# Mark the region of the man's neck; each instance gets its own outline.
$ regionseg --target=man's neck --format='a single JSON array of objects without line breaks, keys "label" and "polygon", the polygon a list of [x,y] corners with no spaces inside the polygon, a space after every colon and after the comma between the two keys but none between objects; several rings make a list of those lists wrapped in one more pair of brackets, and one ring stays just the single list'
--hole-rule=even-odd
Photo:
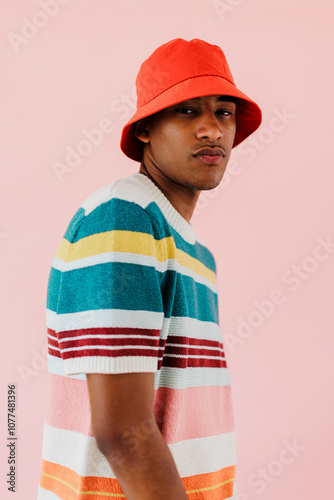
[{"label": "man's neck", "polygon": [[172,181],[158,172],[149,173],[145,165],[141,162],[139,172],[147,176],[156,185],[169,201],[172,205],[189,224],[192,216],[199,196],[201,191],[199,190],[195,191],[191,191],[185,187]]}]

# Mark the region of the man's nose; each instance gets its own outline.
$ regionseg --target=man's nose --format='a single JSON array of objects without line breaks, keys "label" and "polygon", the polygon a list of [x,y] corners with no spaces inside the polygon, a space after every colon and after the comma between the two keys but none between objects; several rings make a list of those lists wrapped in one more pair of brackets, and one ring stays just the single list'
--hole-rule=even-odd
[{"label": "man's nose", "polygon": [[207,138],[210,140],[215,141],[223,136],[222,126],[219,121],[214,112],[207,112],[202,112],[198,120],[196,130],[196,136],[200,139]]}]

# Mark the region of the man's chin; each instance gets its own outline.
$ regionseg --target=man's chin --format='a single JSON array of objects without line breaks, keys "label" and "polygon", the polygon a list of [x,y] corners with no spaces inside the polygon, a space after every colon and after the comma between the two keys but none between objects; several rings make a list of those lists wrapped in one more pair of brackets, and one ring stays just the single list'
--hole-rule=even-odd
[{"label": "man's chin", "polygon": [[200,190],[203,191],[215,189],[220,183],[222,181],[223,175],[222,173],[222,175],[210,176],[209,178],[209,176],[203,179],[194,179],[189,183],[189,187],[191,187],[196,190]]}]

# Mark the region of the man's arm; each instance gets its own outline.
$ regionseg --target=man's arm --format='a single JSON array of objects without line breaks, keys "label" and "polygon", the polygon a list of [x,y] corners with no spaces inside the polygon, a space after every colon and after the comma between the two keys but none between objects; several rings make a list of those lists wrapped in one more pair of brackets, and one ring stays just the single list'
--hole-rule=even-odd
[{"label": "man's arm", "polygon": [[154,391],[154,373],[127,373],[125,374],[87,374],[87,380],[92,418],[92,430],[100,451],[105,455],[121,486],[128,500],[187,500],[186,494],[171,453],[155,421],[152,406]]}]

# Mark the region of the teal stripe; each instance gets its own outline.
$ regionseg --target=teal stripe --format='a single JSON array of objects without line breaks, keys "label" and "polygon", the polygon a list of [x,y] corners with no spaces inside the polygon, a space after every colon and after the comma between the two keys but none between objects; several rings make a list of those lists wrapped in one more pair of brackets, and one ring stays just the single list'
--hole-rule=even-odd
[{"label": "teal stripe", "polygon": [[47,303],[46,307],[53,311],[57,311],[58,293],[61,277],[61,271],[58,270],[52,267],[51,268],[49,275],[47,289]]},{"label": "teal stripe", "polygon": [[[210,321],[218,324],[218,308],[217,295],[204,285],[196,282],[191,278],[187,276],[178,276],[182,279],[177,279],[174,298],[174,302],[172,316],[185,316],[198,319],[202,321]],[[187,298],[185,301],[185,295]]]},{"label": "teal stripe", "polygon": [[[168,270],[163,273],[157,272],[154,267],[135,264],[111,262],[68,271],[63,273],[61,283],[61,291],[59,303],[57,303],[57,293],[60,280],[59,271],[53,271],[49,284],[48,297],[48,308],[61,314],[100,309],[108,309],[112,308],[130,310],[143,310],[159,312],[164,312],[165,317],[176,316],[185,316],[218,323],[218,311],[217,294],[204,285],[194,281],[191,277],[178,274],[174,271]],[[185,300],[185,296],[191,298],[191,300]]]},{"label": "teal stripe", "polygon": [[152,234],[152,224],[149,215],[138,204],[116,198],[112,199],[100,205],[85,217],[84,224],[81,223],[72,241],[75,242],[83,238],[97,233],[114,230],[123,230],[141,232]]},{"label": "teal stripe", "polygon": [[64,272],[62,277],[60,298],[57,310],[59,314],[79,312],[89,310],[114,308],[119,309],[136,309],[159,312],[163,311],[160,288],[158,279],[159,275],[153,267],[134,264],[110,262]]},{"label": "teal stripe", "polygon": [[83,218],[84,219],[85,215],[85,211],[81,206],[74,215],[71,220],[63,237],[64,238],[71,242],[72,242],[79,225],[79,224]]}]

